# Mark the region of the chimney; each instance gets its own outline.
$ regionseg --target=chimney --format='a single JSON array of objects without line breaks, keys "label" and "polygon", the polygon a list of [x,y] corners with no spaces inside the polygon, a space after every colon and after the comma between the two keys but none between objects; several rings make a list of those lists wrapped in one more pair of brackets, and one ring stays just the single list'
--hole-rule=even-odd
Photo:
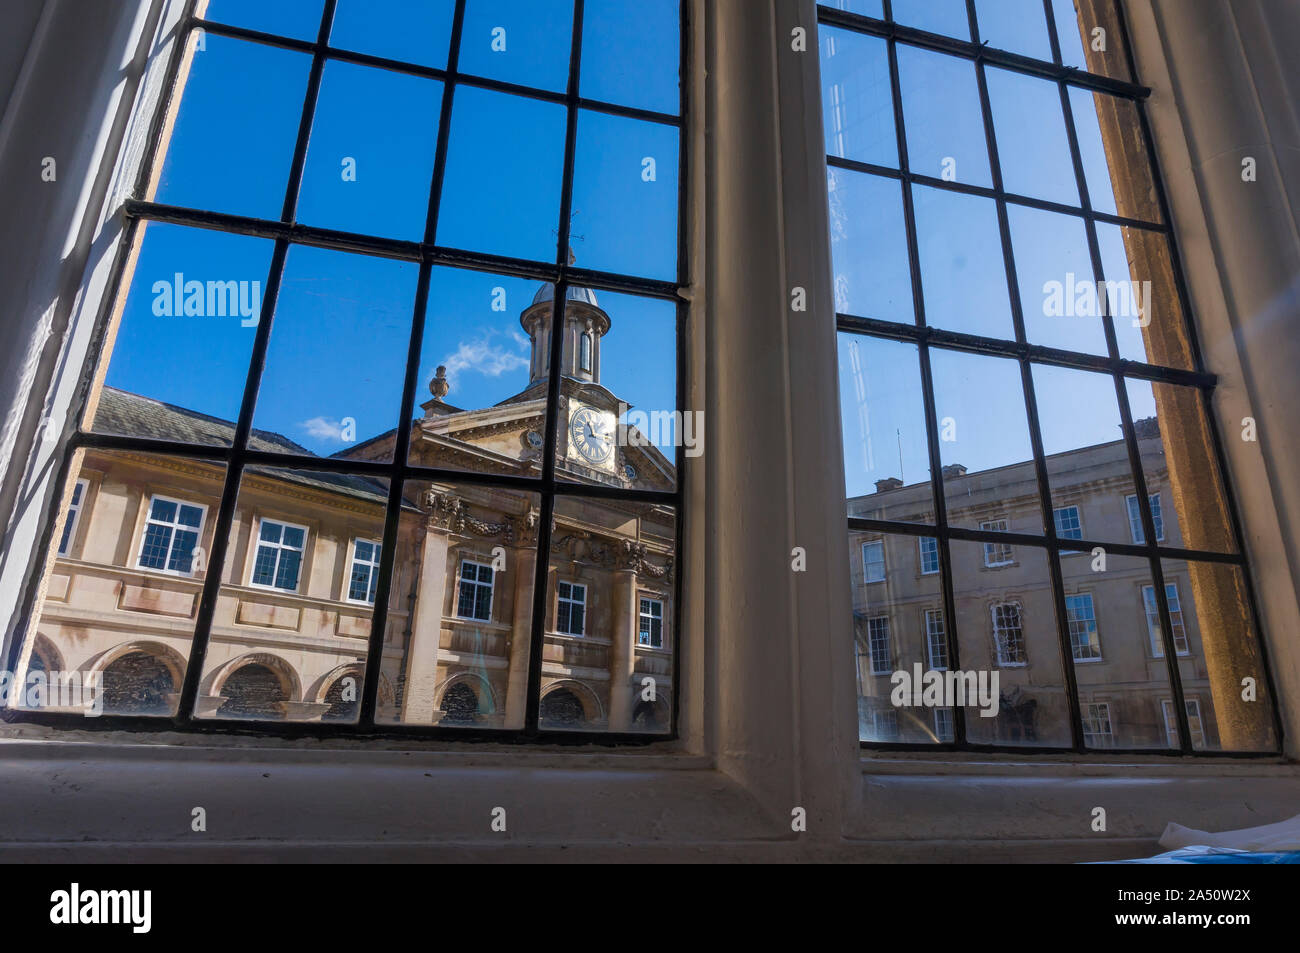
[{"label": "chimney", "polygon": [[875,481],[876,492],[878,493],[900,488],[904,485],[901,479],[891,477]]},{"label": "chimney", "polygon": [[967,468],[961,464],[950,464],[942,467],[942,476],[946,479],[962,476],[967,473]]}]

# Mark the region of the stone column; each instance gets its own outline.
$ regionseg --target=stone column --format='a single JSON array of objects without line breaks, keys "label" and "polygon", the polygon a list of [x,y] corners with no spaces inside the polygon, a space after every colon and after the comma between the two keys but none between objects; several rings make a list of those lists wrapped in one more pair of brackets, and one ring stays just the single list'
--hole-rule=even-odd
[{"label": "stone column", "polygon": [[637,607],[637,572],[631,569],[622,569],[612,572],[612,611],[610,667],[609,731],[627,731],[631,724],[633,689],[632,677],[634,672]]},{"label": "stone column", "polygon": [[442,621],[447,605],[447,564],[450,536],[445,532],[429,526],[424,540],[414,616],[407,653],[406,675],[402,700],[402,722],[431,725],[434,721],[434,705]]},{"label": "stone column", "polygon": [[511,557],[510,569],[515,575],[514,610],[509,655],[504,728],[522,728],[525,720],[533,604],[533,590],[535,579],[537,553],[535,549],[527,548],[514,551]]}]

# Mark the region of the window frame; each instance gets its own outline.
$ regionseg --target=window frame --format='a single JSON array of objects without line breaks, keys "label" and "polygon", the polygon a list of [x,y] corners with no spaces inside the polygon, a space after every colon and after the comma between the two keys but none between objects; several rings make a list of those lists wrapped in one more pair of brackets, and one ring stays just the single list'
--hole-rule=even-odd
[{"label": "window frame", "polygon": [[[637,647],[662,650],[666,647],[667,642],[664,627],[664,601],[656,596],[637,593],[638,607]],[[659,644],[655,644],[651,641],[641,642],[641,622],[646,619],[650,620],[652,631],[654,622],[659,622]],[[647,614],[642,610],[642,603],[648,603],[659,606],[659,615]]]},{"label": "window frame", "polygon": [[80,477],[75,482],[73,494],[66,511],[64,529],[55,555],[60,558],[72,558],[71,554],[75,545],[82,512],[87,502],[90,482],[88,478]]},{"label": "window frame", "polygon": [[[990,608],[995,664],[1000,668],[1024,668],[1028,666],[1027,646],[1025,638],[1023,604],[1017,599],[990,603]],[[1010,660],[1004,658],[1003,649],[1005,642],[1000,636],[1001,632],[1008,627],[1000,623],[999,610],[1003,610],[1002,616],[1007,609],[1015,609],[1015,630],[1017,634],[1016,642],[1018,659]]]},{"label": "window frame", "polygon": [[[938,541],[935,537],[923,537],[918,537],[920,574],[922,576],[939,574],[941,570]],[[926,569],[927,561],[927,543],[932,544],[933,569]]]},{"label": "window frame", "polygon": [[[1126,494],[1125,499],[1126,514],[1128,518],[1131,538],[1134,545],[1145,545],[1145,533],[1143,526],[1141,509],[1138,505],[1138,494]],[[1149,503],[1152,520],[1155,526],[1157,542],[1165,542],[1165,530],[1160,499],[1161,495],[1160,490],[1149,494]]]},{"label": "window frame", "polygon": [[[872,676],[890,676],[894,670],[893,664],[892,637],[890,618],[887,613],[867,618],[867,643],[870,660],[870,669]],[[879,636],[883,644],[883,659],[878,659],[876,648],[876,641]]]},{"label": "window frame", "polygon": [[[457,563],[455,618],[468,621],[493,622],[492,610],[495,606],[495,588],[497,573],[492,564],[472,555],[462,555]],[[480,588],[488,588],[488,603],[486,619],[472,614],[468,615],[463,612],[464,587],[467,582],[475,591],[474,606],[477,606],[477,595]],[[464,578],[464,570],[467,565],[476,567],[476,576],[472,581]],[[492,574],[490,582],[484,583],[478,576],[478,571],[486,569]]]},{"label": "window frame", "polygon": [[358,559],[357,544],[363,542],[371,544],[382,554],[382,541],[364,537],[352,537],[351,554],[347,566],[347,574],[344,585],[343,601],[353,604],[373,606],[375,598],[355,599],[351,594],[352,575],[358,563],[367,566],[369,570],[368,574],[367,591],[368,597],[373,587],[377,595],[378,572],[381,561],[366,561]]},{"label": "window frame", "polygon": [[[556,598],[555,633],[578,638],[583,638],[587,636],[588,607],[587,600],[588,584],[566,580],[557,580],[555,590]],[[568,616],[568,629],[560,629],[560,607],[561,603],[570,605]],[[577,632],[571,631],[574,605],[581,607],[581,624]],[[573,590],[581,590],[582,595],[581,599],[573,599]],[[569,586],[569,595],[565,596],[561,592],[561,586]]]},{"label": "window frame", "polygon": [[192,564],[189,573],[165,568],[165,564],[170,561],[175,543],[175,530],[183,524],[175,523],[166,524],[172,531],[168,546],[167,557],[164,561],[164,569],[142,565],[143,549],[150,524],[155,522],[152,515],[153,502],[159,500],[176,504],[178,517],[181,506],[188,506],[200,509],[200,521],[196,531],[197,542],[196,548],[202,548],[203,532],[206,526],[208,510],[207,504],[193,502],[155,493],[150,493],[143,509],[143,515],[138,538],[134,547],[135,557],[132,567],[138,571],[163,574],[180,578],[194,578],[198,570]]},{"label": "window frame", "polygon": [[[1165,588],[1172,638],[1178,658],[1188,657],[1192,655],[1190,638],[1187,631],[1176,580],[1166,581]],[[1148,630],[1148,644],[1151,658],[1164,658],[1165,653],[1161,633],[1159,605],[1151,605],[1155,600],[1155,588],[1153,584],[1145,583],[1141,587],[1140,594]],[[1184,648],[1178,651],[1179,635],[1180,631]],[[1151,592],[1150,603],[1146,595]],[[1168,593],[1173,589],[1173,599]]]},{"label": "window frame", "polygon": [[[947,671],[949,666],[948,655],[947,628],[945,624],[942,608],[925,608],[922,614],[922,623],[926,641],[926,656],[929,669],[935,671]],[[941,664],[936,664],[936,636],[938,640],[937,647],[942,655]],[[938,629],[937,634],[932,623],[937,616],[938,622]]]},{"label": "window frame", "polygon": [[[995,540],[985,540],[983,544],[983,564],[985,568],[1000,568],[1015,565],[1015,557],[1014,548],[1011,543]],[[1003,534],[1009,532],[1010,518],[1002,517],[980,522],[979,527],[981,532]],[[989,560],[999,554],[1004,554],[1005,558],[994,561]]]},{"label": "window frame", "polygon": [[[302,595],[303,574],[307,564],[311,536],[309,527],[278,518],[258,515],[255,525],[255,530],[250,539],[250,551],[248,561],[248,569],[245,586],[249,588],[295,595]],[[285,550],[297,551],[300,555],[293,588],[288,589],[272,584],[258,583],[254,581],[259,553],[264,544],[273,546],[277,552],[272,579],[278,577],[280,565],[280,553]],[[301,548],[283,545],[284,528],[298,529],[303,532],[303,540]],[[261,539],[262,526],[268,522],[281,527],[280,542],[272,543]]]},{"label": "window frame", "polygon": [[[1107,750],[1115,748],[1115,724],[1109,701],[1082,703],[1085,744],[1090,748],[1096,750]],[[1104,720],[1106,731],[1088,731],[1088,726],[1093,723],[1099,727],[1102,722],[1094,715],[1095,709],[1104,709]],[[1109,739],[1108,743],[1103,744],[1089,743],[1088,737]]]},{"label": "window frame", "polygon": [[[867,540],[862,542],[861,547],[863,566],[863,585],[871,585],[886,582],[888,574],[885,555],[885,540],[881,539]],[[880,555],[879,560],[868,560],[867,553],[869,547],[878,547]],[[879,565],[879,578],[872,578],[868,572],[869,567]]]},{"label": "window frame", "polygon": [[[1101,645],[1099,624],[1097,619],[1096,602],[1093,592],[1084,590],[1065,594],[1066,620],[1070,631],[1072,656],[1073,662],[1089,664],[1105,662],[1105,658]],[[1079,645],[1076,639],[1076,623],[1091,623],[1091,629],[1096,632],[1096,656],[1079,656],[1078,651]],[[1088,619],[1078,619],[1073,617],[1074,610],[1070,600],[1087,599],[1089,615]],[[1091,640],[1087,643],[1091,646]]]}]

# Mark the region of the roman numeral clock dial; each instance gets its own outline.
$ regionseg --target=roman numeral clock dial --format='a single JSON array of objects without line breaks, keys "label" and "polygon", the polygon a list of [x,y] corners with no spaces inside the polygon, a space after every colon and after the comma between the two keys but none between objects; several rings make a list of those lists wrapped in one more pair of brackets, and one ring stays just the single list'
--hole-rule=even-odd
[{"label": "roman numeral clock dial", "polygon": [[572,414],[569,424],[569,443],[577,458],[594,466],[606,466],[613,458],[615,441],[612,423],[606,416],[588,407],[581,407]]}]

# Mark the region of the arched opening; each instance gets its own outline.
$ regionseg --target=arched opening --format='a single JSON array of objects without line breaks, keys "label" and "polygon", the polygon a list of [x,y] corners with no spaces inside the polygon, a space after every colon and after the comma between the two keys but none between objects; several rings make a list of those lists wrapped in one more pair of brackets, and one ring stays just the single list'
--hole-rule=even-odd
[{"label": "arched opening", "polygon": [[281,703],[288,700],[279,676],[268,666],[257,663],[251,663],[241,667],[228,676],[219,693],[227,699],[216,712],[219,717],[234,717],[279,718],[283,716]]},{"label": "arched opening", "polygon": [[631,728],[636,731],[657,732],[667,731],[668,726],[668,707],[662,700],[651,701],[645,700],[639,700],[634,709],[631,721]]},{"label": "arched opening", "polygon": [[321,701],[331,706],[322,715],[322,721],[335,721],[352,722],[357,720],[359,713],[361,686],[361,676],[354,672],[346,672],[331,684]]},{"label": "arched opening", "polygon": [[171,713],[172,707],[169,697],[178,691],[171,668],[161,659],[143,651],[131,651],[112,661],[101,673],[104,712],[118,714],[167,715]]},{"label": "arched opening", "polygon": [[445,691],[439,708],[443,713],[442,723],[455,723],[464,724],[474,722],[480,710],[478,696],[470,685],[464,682],[459,682]]},{"label": "arched opening", "polygon": [[551,692],[541,699],[539,715],[541,727],[570,728],[584,725],[586,721],[585,709],[577,696],[570,689],[561,688]]}]

